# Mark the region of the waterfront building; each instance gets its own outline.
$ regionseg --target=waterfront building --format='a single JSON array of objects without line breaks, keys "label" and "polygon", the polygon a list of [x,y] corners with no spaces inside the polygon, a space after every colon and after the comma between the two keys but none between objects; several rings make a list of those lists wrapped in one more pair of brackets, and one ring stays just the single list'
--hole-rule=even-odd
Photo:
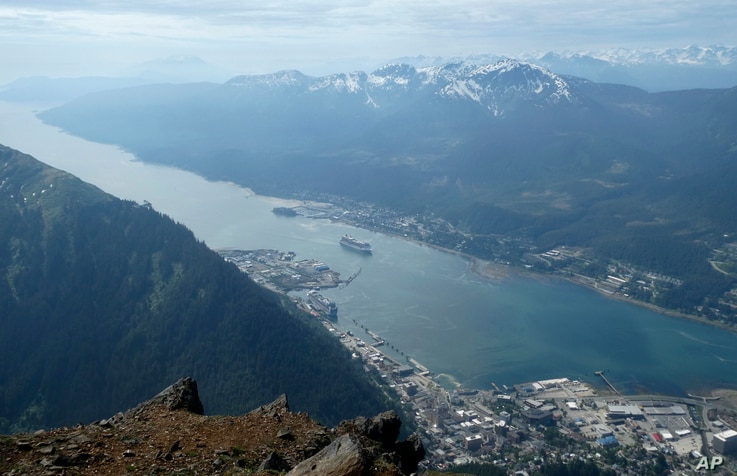
[{"label": "waterfront building", "polygon": [[414,369],[412,367],[405,365],[399,365],[394,371],[394,373],[400,377],[406,377],[411,375],[414,373]]},{"label": "waterfront building", "polygon": [[637,419],[644,419],[644,414],[637,405],[611,405],[607,405],[607,415],[609,419],[615,420],[628,418]]}]

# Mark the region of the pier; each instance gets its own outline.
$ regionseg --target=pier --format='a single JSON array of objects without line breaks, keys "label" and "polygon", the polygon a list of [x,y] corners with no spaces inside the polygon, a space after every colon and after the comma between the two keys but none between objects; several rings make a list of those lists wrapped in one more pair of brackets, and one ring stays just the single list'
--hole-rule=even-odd
[{"label": "pier", "polygon": [[596,370],[595,375],[599,376],[605,383],[616,395],[621,395],[618,391],[613,385],[605,376],[603,371],[597,371]]},{"label": "pier", "polygon": [[407,357],[407,360],[417,368],[422,373],[419,375],[426,375],[430,373],[429,369],[428,369],[417,361],[415,359]]},{"label": "pier", "polygon": [[342,289],[352,282],[355,278],[359,276],[361,272],[361,268],[359,268],[359,270],[344,281],[343,282],[343,283],[339,285],[338,289]]},{"label": "pier", "polygon": [[375,342],[374,346],[380,346],[384,344],[385,342],[383,338],[382,338],[377,334],[370,330],[366,329],[366,333],[367,333],[372,337]]},{"label": "pier", "polygon": [[722,397],[718,396],[705,396],[695,395],[688,393],[687,392],[688,397],[696,399],[701,399],[705,403],[708,401],[716,401],[720,399]]}]

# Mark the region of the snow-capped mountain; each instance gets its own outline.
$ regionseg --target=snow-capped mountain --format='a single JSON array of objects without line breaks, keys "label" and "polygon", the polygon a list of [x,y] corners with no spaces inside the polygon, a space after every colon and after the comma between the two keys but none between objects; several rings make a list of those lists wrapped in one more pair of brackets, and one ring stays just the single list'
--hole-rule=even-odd
[{"label": "snow-capped mountain", "polygon": [[283,71],[268,75],[240,76],[232,79],[225,85],[255,92],[290,90],[304,95],[319,94],[336,94],[362,98],[365,105],[374,108],[389,108],[403,99],[414,100],[421,98],[440,100],[460,100],[477,104],[497,116],[503,115],[505,111],[523,104],[538,105],[571,102],[575,100],[568,83],[561,77],[540,66],[527,62],[505,59],[491,64],[477,65],[465,62],[449,63],[418,68],[408,64],[388,64],[369,74],[363,72],[341,73],[317,78],[306,76],[296,71]]},{"label": "snow-capped mountain", "polygon": [[651,91],[658,91],[703,88],[729,88],[737,85],[737,48],[719,46],[703,47],[693,45],[683,49],[637,50],[617,49],[604,51],[557,54],[551,53],[527,59],[561,74],[581,76],[596,82],[606,82],[632,85]]},{"label": "snow-capped mountain", "polygon": [[269,74],[257,75],[247,75],[237,76],[226,83],[233,86],[238,86],[247,89],[256,89],[263,88],[278,89],[301,88],[306,86],[309,82],[310,78],[298,71],[294,70],[286,70]]},{"label": "snow-capped mountain", "polygon": [[[704,47],[696,45],[691,45],[684,48],[650,49],[631,49],[619,48],[603,50],[584,50],[561,52],[537,52],[521,54],[515,58],[520,61],[539,65],[557,74],[583,77],[595,82],[613,83],[630,85],[653,91],[701,88],[728,88],[737,85],[737,48],[718,45]],[[405,63],[421,68],[453,61],[479,65],[501,62],[504,58],[494,54],[476,54],[460,58],[448,58],[419,56],[402,58]]]},{"label": "snow-capped mountain", "polygon": [[587,52],[566,53],[558,55],[564,58],[583,57],[588,57],[604,61],[613,65],[667,64],[674,65],[686,65],[701,66],[732,67],[737,68],[737,47],[713,46],[703,47],[696,45],[691,45],[685,48],[651,49],[626,49],[622,48]]},{"label": "snow-capped mountain", "polygon": [[536,98],[550,104],[573,101],[573,96],[566,81],[560,77],[536,65],[509,60],[505,60],[492,65],[486,65],[473,68],[462,77],[453,79],[438,92],[441,96],[467,98],[484,105],[496,115],[501,115],[503,110],[494,109],[495,106],[506,104],[513,100],[529,100]]}]

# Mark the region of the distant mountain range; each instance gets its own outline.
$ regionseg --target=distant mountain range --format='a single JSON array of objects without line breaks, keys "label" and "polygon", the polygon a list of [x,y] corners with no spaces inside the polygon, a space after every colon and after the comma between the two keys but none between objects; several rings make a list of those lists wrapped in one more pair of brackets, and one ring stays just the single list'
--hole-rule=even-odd
[{"label": "distant mountain range", "polygon": [[[594,51],[526,53],[510,58],[493,54],[477,54],[461,57],[421,56],[396,58],[388,63],[409,65],[419,69],[464,63],[470,68],[492,64],[506,60],[521,61],[540,66],[557,74],[584,78],[594,82],[630,85],[652,92],[701,88],[729,88],[737,85],[737,47],[692,45],[685,48],[653,49],[617,49]],[[164,83],[221,82],[231,76],[224,68],[211,65],[196,56],[174,56],[149,61],[131,68],[122,76],[68,78],[37,77],[21,78],[0,87],[0,100],[19,101],[67,101],[93,92],[147,84]],[[347,80],[361,73],[348,73]]]},{"label": "distant mountain range", "polygon": [[306,76],[297,71],[287,71],[266,75],[236,77],[226,83],[227,87],[243,89],[245,93],[264,92],[270,95],[275,92],[324,97],[331,96],[355,97],[366,106],[377,109],[394,109],[398,101],[416,100],[422,97],[436,99],[455,99],[474,102],[491,112],[495,116],[504,114],[504,109],[518,104],[536,102],[540,105],[574,101],[567,83],[560,77],[536,65],[510,60],[503,60],[493,64],[478,66],[466,63],[456,63],[418,68],[404,64],[391,64],[378,69],[370,74],[359,72],[337,74],[316,78]]},{"label": "distant mountain range", "polygon": [[[574,59],[589,58],[615,65],[656,64],[674,64],[737,69],[737,47],[718,45],[706,46],[690,45],[684,48],[644,49],[636,49],[618,48],[593,51],[578,51],[534,53],[521,53],[516,59],[528,61],[540,60],[546,58],[563,58]],[[450,62],[467,62],[475,64],[492,63],[507,58],[503,56],[490,54],[476,54],[463,57],[422,56],[398,58],[392,61],[420,66],[427,66],[438,65]]]},{"label": "distant mountain range", "polygon": [[[650,49],[626,49],[622,48],[597,51],[555,52],[520,54],[516,59],[533,63],[545,67],[558,74],[582,77],[598,83],[609,83],[635,86],[651,92],[700,88],[726,88],[737,86],[737,48],[718,45],[705,47],[691,45],[684,48]],[[496,55],[476,54],[471,56],[446,58],[421,56],[399,58],[394,61],[413,65],[417,67],[434,66],[451,62],[464,62],[472,64],[494,63],[506,58]]]}]

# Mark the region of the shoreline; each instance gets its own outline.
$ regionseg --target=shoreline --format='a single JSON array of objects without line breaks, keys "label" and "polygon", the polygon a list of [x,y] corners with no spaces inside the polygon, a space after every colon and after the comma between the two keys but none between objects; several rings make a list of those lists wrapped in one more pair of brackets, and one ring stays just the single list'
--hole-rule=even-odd
[{"label": "shoreline", "polygon": [[560,280],[592,290],[605,297],[638,306],[666,316],[695,322],[737,334],[737,328],[717,321],[712,321],[706,318],[669,309],[634,299],[618,294],[605,292],[594,284],[589,284],[583,280],[552,274],[542,273],[526,270],[513,265],[505,265],[482,259],[468,254],[415,240],[402,237],[402,238],[420,245],[429,247],[465,258],[469,261],[471,271],[479,277],[492,281],[497,281],[514,274],[534,279]]},{"label": "shoreline", "polygon": [[[425,242],[420,240],[382,230],[363,227],[357,224],[330,217],[321,217],[333,222],[340,223],[392,237],[402,239],[420,246],[425,246],[446,253],[458,256],[468,261],[471,272],[480,278],[492,281],[498,281],[513,275],[523,276],[534,279],[553,279],[562,280],[592,290],[605,297],[641,307],[665,316],[686,320],[737,334],[737,326],[730,326],[718,321],[712,321],[707,318],[666,308],[613,293],[608,293],[597,287],[595,282],[590,283],[586,280],[554,274],[543,273],[532,271],[510,264],[503,264],[491,261],[460,251]],[[263,197],[276,205],[294,207],[324,204],[336,206],[332,203],[304,199],[286,198],[257,194],[251,188],[228,181],[247,192],[247,198],[254,197]]]},{"label": "shoreline", "polygon": [[[397,237],[421,246],[426,246],[450,254],[455,255],[467,260],[469,268],[477,277],[490,281],[500,281],[512,275],[541,280],[560,280],[592,290],[605,297],[641,307],[665,316],[697,323],[737,334],[737,328],[728,326],[722,323],[711,321],[702,317],[664,308],[620,295],[606,292],[592,284],[585,283],[585,281],[558,275],[542,273],[526,270],[513,265],[502,264],[480,258],[466,253],[413,239],[403,236],[380,232],[389,236]],[[700,392],[715,396],[721,397],[719,406],[726,406],[737,410],[737,388],[725,388],[721,385],[709,388],[699,388]],[[681,397],[686,398],[687,393]],[[593,384],[593,379],[588,383]]]},{"label": "shoreline", "polygon": [[503,279],[512,274],[537,279],[561,280],[592,290],[605,297],[642,307],[666,316],[686,320],[721,329],[737,334],[737,328],[716,321],[712,321],[706,318],[669,309],[634,299],[618,294],[608,293],[595,286],[578,279],[552,274],[540,273],[523,269],[513,265],[504,265],[473,256],[465,253],[402,237],[423,246],[428,246],[441,251],[463,257],[469,261],[471,271],[481,278],[493,281]]}]

